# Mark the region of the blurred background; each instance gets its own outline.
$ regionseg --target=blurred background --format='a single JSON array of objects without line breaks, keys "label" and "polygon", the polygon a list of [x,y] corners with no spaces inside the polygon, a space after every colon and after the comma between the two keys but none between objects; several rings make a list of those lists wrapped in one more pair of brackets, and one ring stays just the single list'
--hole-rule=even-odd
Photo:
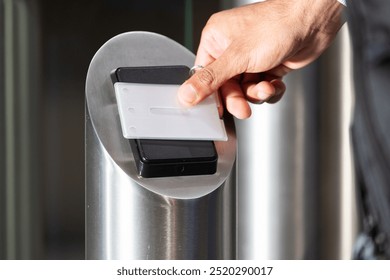
[{"label": "blurred background", "polygon": [[[251,2],[250,1],[214,0],[159,0],[84,0],[76,1],[54,0],[0,0],[0,259],[84,259],[84,136],[85,80],[88,66],[94,54],[108,39],[122,32],[141,30],[157,32],[173,39],[195,52],[199,42],[201,31],[210,15],[220,10]],[[239,200],[238,259],[336,259],[349,258],[358,227],[354,188],[354,180],[348,130],[353,103],[351,81],[350,56],[347,26],[344,26],[335,43],[317,62],[286,77],[288,90],[282,102],[276,105],[253,106],[253,116],[250,121],[236,121],[239,144],[238,163],[238,194]]]}]

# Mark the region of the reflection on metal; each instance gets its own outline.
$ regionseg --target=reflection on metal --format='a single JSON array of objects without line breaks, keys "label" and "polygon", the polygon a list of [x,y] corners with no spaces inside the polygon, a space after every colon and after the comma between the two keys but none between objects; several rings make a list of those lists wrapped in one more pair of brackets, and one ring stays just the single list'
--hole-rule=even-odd
[{"label": "reflection on metal", "polygon": [[36,168],[38,160],[36,146],[36,123],[37,119],[36,115],[38,90],[37,78],[39,73],[39,68],[37,64],[37,42],[36,1],[11,1],[3,0],[1,4],[0,25],[4,28],[1,41],[1,86],[2,98],[0,111],[5,113],[0,116],[1,131],[0,136],[2,138],[0,142],[3,155],[0,160],[2,171],[5,175],[1,177],[1,185],[6,186],[0,202],[2,206],[1,221],[1,229],[2,249],[1,257],[9,259],[20,259],[39,258],[40,231],[39,222],[39,186],[37,182]]},{"label": "reflection on metal", "polygon": [[358,229],[354,182],[353,163],[349,130],[352,115],[353,99],[353,89],[351,65],[351,55],[347,25],[345,25],[340,32],[334,44],[321,58],[319,62],[320,70],[319,76],[320,84],[320,96],[319,100],[320,112],[320,172],[319,176],[320,184],[320,225],[322,229],[320,233],[320,257],[326,259],[349,259],[352,255],[352,246]]},{"label": "reflection on metal", "polygon": [[[0,117],[0,225],[4,225],[5,225],[6,221],[5,206],[5,168],[6,164],[5,157],[5,134],[4,130],[5,126],[5,119],[3,114]],[[4,92],[4,73],[5,69],[4,62],[4,57],[5,39],[4,32],[5,34],[4,25],[5,19],[4,5],[3,1],[0,1],[0,92]],[[4,226],[0,226],[0,248],[5,248],[6,246],[6,239],[5,228]],[[0,93],[0,109],[2,112],[4,107],[5,101],[5,95]],[[0,259],[6,259],[6,253],[4,249],[0,250]]]},{"label": "reflection on metal", "polygon": [[[287,93],[277,105],[252,105],[253,116],[248,120],[236,121],[238,142],[238,259],[348,259],[351,255],[353,241],[356,233],[356,215],[351,153],[349,139],[349,126],[352,104],[350,57],[346,25],[332,47],[315,63],[301,70],[293,72],[286,77]],[[254,1],[233,1],[236,6]]]},{"label": "reflection on metal", "polygon": [[86,80],[86,99],[87,103],[86,116],[86,259],[235,259],[236,253],[235,161],[235,134],[232,119],[226,123],[229,138],[228,142],[215,142],[219,158],[217,174],[212,175],[145,179],[137,176],[129,141],[122,137],[116,102],[110,75],[111,70],[123,66],[172,65],[186,65],[190,67],[194,64],[194,55],[174,41],[157,34],[143,32],[124,33],[108,41],[97,53],[91,63]]},{"label": "reflection on metal", "polygon": [[318,168],[316,164],[318,160],[317,146],[318,140],[315,117],[318,112],[315,103],[318,96],[311,94],[317,85],[311,83],[316,69],[314,65],[304,70],[293,73],[286,80],[288,91],[282,101],[275,105],[252,106],[253,115],[249,120],[236,122],[239,147],[238,151],[239,219],[239,259],[299,259],[316,257],[317,220]]}]

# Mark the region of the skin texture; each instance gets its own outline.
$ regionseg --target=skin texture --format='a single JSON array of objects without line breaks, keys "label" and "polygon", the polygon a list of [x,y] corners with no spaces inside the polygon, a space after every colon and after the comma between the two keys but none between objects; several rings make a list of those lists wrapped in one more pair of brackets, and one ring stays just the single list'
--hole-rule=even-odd
[{"label": "skin texture", "polygon": [[341,16],[343,6],[335,0],[269,0],[217,13],[211,16],[203,30],[196,58],[195,65],[201,65],[205,68],[199,70],[181,86],[178,92],[178,99],[183,105],[188,107],[196,105],[209,95],[218,91],[225,107],[231,114],[240,119],[250,118],[251,112],[248,102],[260,104],[264,102],[274,103],[280,100],[286,89],[282,79],[290,71],[301,68],[315,60],[331,43],[342,25]]}]

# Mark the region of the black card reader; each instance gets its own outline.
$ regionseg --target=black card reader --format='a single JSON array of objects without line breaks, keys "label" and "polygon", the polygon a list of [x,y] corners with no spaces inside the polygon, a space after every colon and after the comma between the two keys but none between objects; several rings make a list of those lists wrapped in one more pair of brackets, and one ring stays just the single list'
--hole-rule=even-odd
[{"label": "black card reader", "polygon": [[[166,140],[130,139],[130,144],[139,175],[145,178],[178,176],[215,174],[217,168],[218,156],[213,141],[183,140]],[[182,84],[188,77],[190,69],[186,66],[148,66],[146,67],[125,67],[117,68],[111,75],[113,83],[118,82],[154,84]]]}]

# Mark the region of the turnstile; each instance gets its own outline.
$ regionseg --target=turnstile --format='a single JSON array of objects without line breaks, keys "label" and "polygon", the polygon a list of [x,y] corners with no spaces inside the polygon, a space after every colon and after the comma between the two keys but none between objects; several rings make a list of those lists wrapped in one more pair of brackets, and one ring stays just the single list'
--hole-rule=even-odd
[{"label": "turnstile", "polygon": [[129,141],[122,136],[117,104],[111,77],[111,72],[119,67],[136,66],[194,65],[194,55],[181,45],[161,35],[147,32],[131,32],[116,36],[103,45],[93,58],[89,68],[86,83],[86,259],[236,259],[236,182],[235,165],[236,143],[233,119],[224,119],[228,137],[228,142],[215,142],[215,148],[218,155],[217,173],[204,175],[145,178],[139,176]]}]

